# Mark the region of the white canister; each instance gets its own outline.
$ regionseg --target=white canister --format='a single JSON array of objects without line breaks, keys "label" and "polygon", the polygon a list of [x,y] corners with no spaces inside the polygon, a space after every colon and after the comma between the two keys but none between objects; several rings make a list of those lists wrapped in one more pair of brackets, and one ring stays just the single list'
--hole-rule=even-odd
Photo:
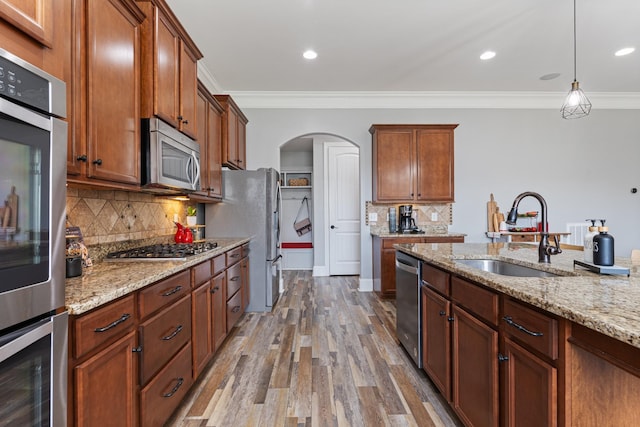
[{"label": "white canister", "polygon": [[586,262],[593,263],[593,239],[598,233],[598,227],[594,225],[589,226],[587,234],[585,234],[584,239],[584,261]]}]

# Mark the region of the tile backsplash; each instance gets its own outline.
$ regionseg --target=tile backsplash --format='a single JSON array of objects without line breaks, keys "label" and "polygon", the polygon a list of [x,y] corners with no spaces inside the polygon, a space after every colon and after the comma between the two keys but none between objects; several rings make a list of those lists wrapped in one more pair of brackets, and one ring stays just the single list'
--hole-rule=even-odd
[{"label": "tile backsplash", "polygon": [[[415,217],[416,226],[422,230],[433,233],[448,233],[448,225],[452,225],[452,204],[446,203],[444,204],[412,204]],[[372,232],[377,233],[389,232],[388,216],[389,208],[393,206],[396,208],[396,214],[399,220],[399,214],[398,205],[382,204],[375,204],[368,200],[365,207],[366,211],[365,218]],[[377,221],[370,221],[370,213],[377,213]],[[432,220],[433,213],[438,219]]]},{"label": "tile backsplash", "polygon": [[155,238],[162,236],[169,236],[175,234],[174,214],[178,214],[178,220],[182,223],[186,223],[186,208],[189,202],[174,200],[143,193],[112,190],[96,190],[68,187],[66,202],[67,224],[80,227],[86,245],[94,245]]}]

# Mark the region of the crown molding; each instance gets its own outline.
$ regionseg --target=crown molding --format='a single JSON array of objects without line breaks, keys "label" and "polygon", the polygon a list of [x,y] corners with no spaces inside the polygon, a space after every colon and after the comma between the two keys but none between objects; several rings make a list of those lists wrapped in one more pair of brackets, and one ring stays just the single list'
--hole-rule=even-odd
[{"label": "crown molding", "polygon": [[200,60],[197,64],[197,74],[198,78],[204,85],[208,89],[210,93],[215,94],[220,94],[224,93],[221,85],[217,81],[213,75],[209,70],[209,68],[205,65],[204,60]]},{"label": "crown molding", "polygon": [[[560,109],[566,96],[566,92],[415,92],[411,91],[399,92],[355,91],[229,91],[229,93],[241,108],[284,109],[425,109],[433,108],[442,109],[464,108],[481,109]],[[587,94],[595,109],[640,109],[640,92],[621,93],[617,92],[598,92]]]}]

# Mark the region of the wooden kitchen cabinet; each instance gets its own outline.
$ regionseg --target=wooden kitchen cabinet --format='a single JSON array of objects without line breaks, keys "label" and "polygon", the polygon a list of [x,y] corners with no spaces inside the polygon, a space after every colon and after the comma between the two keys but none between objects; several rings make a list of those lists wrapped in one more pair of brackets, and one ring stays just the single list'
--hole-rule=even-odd
[{"label": "wooden kitchen cabinet", "polygon": [[[140,137],[141,24],[145,16],[133,0],[92,0],[74,2],[74,24],[75,47],[72,60],[73,66],[71,109],[71,133],[68,145],[67,168],[69,182],[94,186],[139,189],[141,168]],[[118,54],[105,54],[114,51]]]},{"label": "wooden kitchen cabinet", "polygon": [[193,193],[190,197],[200,202],[220,201],[222,197],[222,168],[221,151],[222,107],[208,91],[200,81],[198,87],[197,109],[198,125],[197,139],[200,145],[201,171],[201,177],[200,179],[201,189],[195,193]]},{"label": "wooden kitchen cabinet", "polygon": [[373,165],[373,201],[380,203],[396,203],[429,202],[449,203],[454,201],[454,130],[458,124],[452,125],[374,125],[369,129],[372,135],[373,151],[372,155]]},{"label": "wooden kitchen cabinet", "polygon": [[214,95],[215,99],[220,103],[224,111],[222,121],[222,164],[232,169],[246,169],[246,127],[248,120],[234,101],[229,95]]},{"label": "wooden kitchen cabinet", "polygon": [[208,362],[213,351],[211,324],[210,320],[211,314],[211,303],[209,295],[211,283],[211,268],[212,264],[211,260],[207,260],[191,268],[191,272],[193,287],[192,295],[191,299],[192,303],[192,325],[191,323],[192,337],[193,373],[194,381]]},{"label": "wooden kitchen cabinet", "polygon": [[228,334],[244,312],[242,292],[243,284],[242,257],[242,247],[238,247],[231,250],[226,253],[226,262],[227,266],[226,275],[226,308],[227,312],[226,319],[226,333]]},{"label": "wooden kitchen cabinet", "polygon": [[210,316],[212,339],[212,351],[215,352],[220,347],[227,335],[226,316],[226,300],[227,302],[225,287],[226,289],[226,271],[223,271],[217,274],[212,280],[210,291],[211,309],[211,318]]},{"label": "wooden kitchen cabinet", "polygon": [[109,304],[95,309],[82,315],[70,317],[69,401],[69,425],[77,426],[112,425],[133,426],[137,425],[138,353],[134,352],[137,347],[135,324],[135,299],[132,294]]},{"label": "wooden kitchen cabinet", "polygon": [[168,6],[163,0],[137,0],[148,18],[143,25],[143,68],[142,91],[143,95],[142,112],[143,118],[156,116],[192,138],[197,138],[197,62],[203,55]]},{"label": "wooden kitchen cabinet", "polygon": [[374,290],[383,298],[395,298],[396,289],[395,268],[395,244],[428,243],[460,243],[464,242],[464,237],[460,236],[451,237],[449,236],[407,237],[387,237],[373,236],[373,268]]},{"label": "wooden kitchen cabinet", "polygon": [[250,274],[249,251],[249,244],[242,245],[242,258],[240,262],[241,266],[242,284],[242,308],[244,312],[246,310],[250,302]]},{"label": "wooden kitchen cabinet", "polygon": [[130,427],[138,425],[137,420],[137,358],[133,352],[136,347],[136,340],[135,331],[131,331],[104,349],[92,355],[84,361],[73,368],[73,403],[74,413],[68,425],[89,427],[103,425],[123,426]]},{"label": "wooden kitchen cabinet", "polygon": [[445,399],[451,402],[451,315],[451,302],[424,285],[421,289],[422,305],[422,340],[423,368],[428,374]]},{"label": "wooden kitchen cabinet", "polygon": [[452,339],[452,371],[453,375],[452,384],[452,405],[454,410],[465,424],[469,426],[483,426],[490,427],[499,425],[498,338],[498,332],[470,313],[454,304],[452,310],[453,314]]}]

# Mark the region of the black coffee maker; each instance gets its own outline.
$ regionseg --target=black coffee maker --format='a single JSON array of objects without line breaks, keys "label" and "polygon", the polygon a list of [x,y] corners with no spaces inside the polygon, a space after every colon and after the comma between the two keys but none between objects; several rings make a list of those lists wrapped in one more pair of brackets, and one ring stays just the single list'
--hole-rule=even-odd
[{"label": "black coffee maker", "polygon": [[399,226],[400,232],[404,233],[411,232],[417,230],[416,226],[415,221],[412,216],[412,205],[400,205],[399,208],[400,222]]}]

